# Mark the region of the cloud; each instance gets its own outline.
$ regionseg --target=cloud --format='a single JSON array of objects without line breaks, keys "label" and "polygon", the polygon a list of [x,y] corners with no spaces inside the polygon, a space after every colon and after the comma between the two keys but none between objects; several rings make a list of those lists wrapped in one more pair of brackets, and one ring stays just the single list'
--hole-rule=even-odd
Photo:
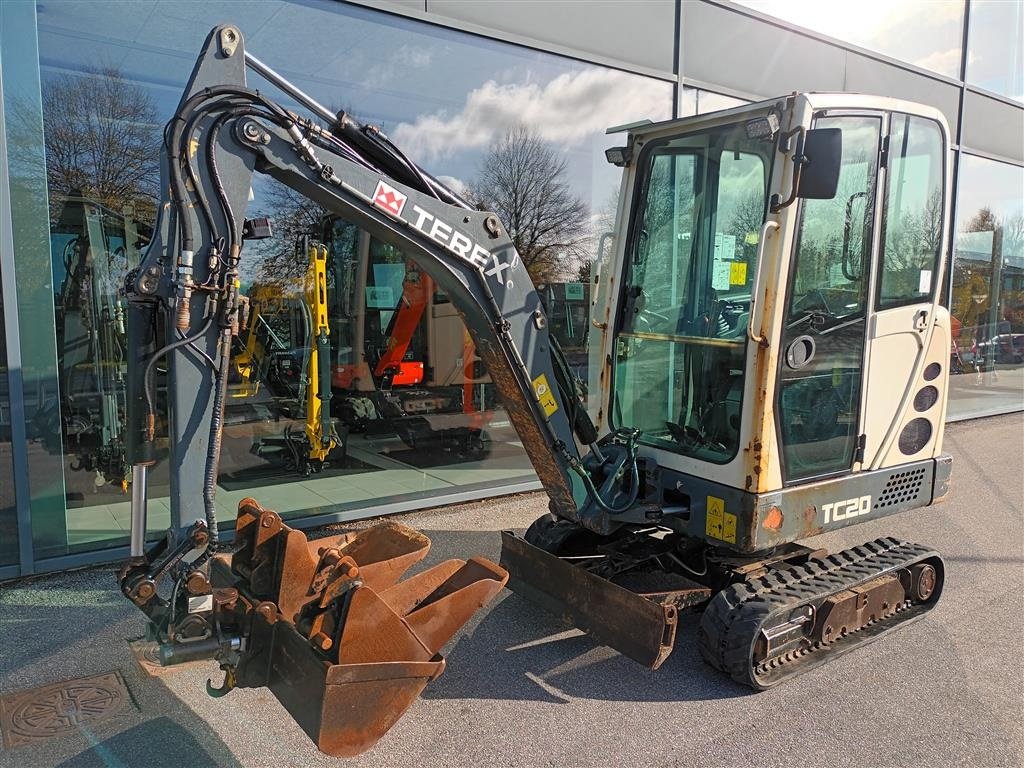
[{"label": "cloud", "polygon": [[414,71],[425,69],[433,62],[433,49],[405,44],[391,51],[387,57],[370,68],[363,78],[367,88],[373,88],[383,86],[392,86],[395,82],[407,77]]},{"label": "cloud", "polygon": [[[961,59],[961,49],[959,46],[945,51],[937,51],[914,61],[912,63],[920,67],[939,72],[958,72]],[[968,58],[968,64],[974,63],[976,59],[972,52]]]},{"label": "cloud", "polygon": [[449,156],[458,150],[488,146],[511,125],[524,124],[535,130],[543,139],[567,148],[608,127],[648,117],[658,119],[668,116],[671,106],[671,87],[665,83],[609,69],[588,69],[560,75],[543,86],[535,83],[503,84],[490,80],[469,93],[461,110],[453,115],[443,111],[419,117],[412,123],[400,123],[392,133],[395,142],[415,158],[426,161]]},{"label": "cloud", "polygon": [[457,194],[464,197],[467,195],[469,188],[467,184],[459,178],[447,175],[439,175],[437,178],[439,181]]}]

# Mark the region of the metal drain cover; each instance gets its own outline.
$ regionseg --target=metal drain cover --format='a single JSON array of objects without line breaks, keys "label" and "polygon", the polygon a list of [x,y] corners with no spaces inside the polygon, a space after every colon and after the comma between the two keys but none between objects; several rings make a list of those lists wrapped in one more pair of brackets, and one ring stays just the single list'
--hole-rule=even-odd
[{"label": "metal drain cover", "polygon": [[66,734],[77,730],[79,726],[108,718],[132,706],[131,698],[120,673],[114,672],[66,681],[10,694],[0,697],[0,729],[5,747],[11,749]]}]

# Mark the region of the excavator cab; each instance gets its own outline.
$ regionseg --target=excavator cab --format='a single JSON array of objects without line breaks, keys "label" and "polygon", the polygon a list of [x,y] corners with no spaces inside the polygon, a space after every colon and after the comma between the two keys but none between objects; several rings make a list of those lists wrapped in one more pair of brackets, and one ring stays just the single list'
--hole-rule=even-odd
[{"label": "excavator cab", "polygon": [[[615,245],[600,273],[593,319],[601,334],[599,444],[629,432],[636,444],[635,500],[628,509],[596,510],[603,526],[567,524],[559,514],[537,521],[523,539],[506,533],[502,562],[512,573],[512,587],[544,601],[606,643],[653,667],[659,666],[671,648],[677,609],[705,603],[715,591],[759,574],[809,562],[814,552],[795,543],[803,537],[941,500],[946,491],[951,461],[940,451],[947,386],[948,313],[939,303],[948,193],[948,130],[940,112],[916,104],[843,94],[798,94],[695,118],[632,127],[624,145],[608,150],[608,159],[624,169]],[[672,591],[649,591],[631,602],[616,587],[652,570],[684,580]],[[941,563],[933,554],[920,559],[931,587],[918,603],[932,605],[941,585]],[[635,610],[595,618],[588,609],[600,590]],[[809,630],[790,650],[803,651],[824,640],[826,627],[805,616],[799,626]],[[710,624],[704,627],[705,657],[721,668],[722,633]],[[733,676],[755,687],[766,687],[780,676],[757,676],[745,661]],[[871,623],[870,613],[833,628],[853,638]],[[910,598],[879,597],[876,620]],[[784,658],[765,646],[762,662]],[[914,564],[899,570],[909,585]]]},{"label": "excavator cab", "polygon": [[[934,482],[946,395],[944,354],[949,342],[949,315],[939,304],[948,136],[944,120],[936,110],[882,99],[842,95],[810,94],[634,130],[621,152],[628,155],[614,264],[602,274],[603,352],[611,385],[602,390],[603,429],[639,428],[640,453],[665,471],[703,478],[707,487],[690,487],[691,533],[749,551],[765,549],[847,520],[841,515],[809,520],[789,511],[789,496],[826,493],[822,503],[884,489],[887,467],[922,464],[922,488]],[[777,531],[746,519],[707,523],[707,495],[722,498],[729,514],[763,505],[767,493],[784,514]]]}]

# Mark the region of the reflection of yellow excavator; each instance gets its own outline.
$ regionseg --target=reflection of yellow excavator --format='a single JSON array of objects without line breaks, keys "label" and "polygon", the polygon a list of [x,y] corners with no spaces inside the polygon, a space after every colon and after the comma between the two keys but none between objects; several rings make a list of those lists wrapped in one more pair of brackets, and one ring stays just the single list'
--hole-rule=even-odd
[{"label": "reflection of yellow excavator", "polygon": [[239,381],[231,390],[231,398],[236,399],[249,399],[258,395],[268,372],[270,363],[270,350],[287,348],[267,319],[276,314],[281,302],[279,286],[259,284],[250,289],[248,296],[240,297],[242,314],[248,319],[242,323],[242,328],[246,333],[244,346],[233,358],[234,371]]},{"label": "reflection of yellow excavator", "polygon": [[[338,462],[344,459],[346,444],[342,431],[331,417],[331,352],[326,271],[328,248],[321,243],[303,239],[308,257],[308,265],[301,302],[280,298],[276,304],[281,307],[298,306],[304,332],[300,348],[288,350],[283,357],[284,365],[268,365],[273,349],[284,347],[267,320],[270,313],[266,295],[258,296],[258,301],[251,303],[250,325],[263,324],[269,337],[267,343],[260,341],[259,327],[250,327],[245,349],[235,360],[236,369],[241,375],[243,384],[239,392],[257,394],[261,377],[272,376],[279,381],[290,374],[296,379],[294,391],[295,415],[304,418],[303,431],[297,434],[289,425],[282,436],[261,438],[253,444],[253,453],[266,457],[279,457],[288,465],[305,475],[321,471],[331,461]],[[302,364],[293,369],[293,356],[296,352],[302,356]]]},{"label": "reflection of yellow excavator", "polygon": [[[711,666],[760,691],[807,672],[927,615],[943,593],[944,562],[931,548],[888,537],[829,554],[799,540],[938,502],[948,493],[951,458],[941,451],[948,388],[949,313],[939,305],[946,226],[922,224],[912,246],[883,230],[898,214],[925,205],[932,190],[944,200],[942,219],[949,217],[949,131],[939,110],[895,100],[847,94],[797,94],[693,118],[636,125],[607,158],[625,169],[614,246],[597,283],[601,296],[591,342],[601,347],[596,423],[583,405],[544,306],[508,233],[494,214],[477,210],[411,162],[376,129],[334,114],[245,52],[240,31],[228,25],[213,30],[166,135],[164,165],[170,194],[156,238],[129,289],[129,452],[133,467],[132,559],[124,566],[120,589],[151,619],[164,661],[216,658],[226,671],[219,696],[236,686],[267,688],[326,753],[352,755],[372,746],[442,669],[437,651],[510,575],[486,560],[453,561],[396,583],[399,574],[425,553],[426,538],[394,525],[313,542],[251,499],[241,502],[232,555],[218,554],[215,485],[244,226],[231,211],[242,209],[256,169],[398,247],[417,262],[458,309],[548,496],[547,511],[521,536],[502,533],[502,563],[512,575],[512,585],[631,658],[656,669],[674,648],[680,610],[700,608],[699,651]],[[152,389],[145,372],[169,355],[173,517],[196,521],[176,538],[145,552],[145,469],[153,461]],[[305,120],[244,85],[245,61],[325,121]],[[214,287],[175,327],[188,335],[160,350],[150,332],[161,316],[170,325],[197,287]],[[740,200],[757,200],[759,230],[753,239],[724,231]],[[181,350],[190,341],[205,344],[206,358]],[[158,582],[168,572],[176,588],[161,595]],[[196,422],[210,427],[205,452]],[[193,168],[190,142],[204,143]],[[203,476],[202,504],[192,491]]]}]

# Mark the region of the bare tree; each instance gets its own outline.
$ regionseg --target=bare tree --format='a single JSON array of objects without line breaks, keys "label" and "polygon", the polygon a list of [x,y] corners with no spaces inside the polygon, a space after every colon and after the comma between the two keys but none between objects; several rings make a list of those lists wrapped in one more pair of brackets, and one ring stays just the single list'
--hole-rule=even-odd
[{"label": "bare tree", "polygon": [[988,206],[984,206],[969,220],[965,228],[966,232],[974,232],[995,231],[999,225],[998,218]]},{"label": "bare tree", "polygon": [[297,246],[303,236],[319,237],[328,213],[326,208],[278,182],[272,181],[268,186],[260,213],[271,218],[274,235],[272,239],[250,244],[254,255],[255,267],[254,282],[290,286],[305,275],[308,265],[308,255]]},{"label": "bare tree", "polygon": [[566,161],[535,132],[524,126],[514,126],[506,131],[491,147],[483,162],[477,179],[470,189],[470,196],[484,207],[498,214],[520,256],[535,282],[552,282],[576,277],[587,257],[591,235],[588,224],[589,207],[573,194],[566,180]]},{"label": "bare tree", "polygon": [[146,90],[125,79],[117,68],[108,67],[81,75],[60,75],[44,86],[42,97],[47,176],[51,202],[51,216],[56,216],[63,198],[74,190],[116,211],[132,203],[140,220],[151,224],[155,217],[155,203],[159,190],[159,168],[160,136],[156,107]]}]

